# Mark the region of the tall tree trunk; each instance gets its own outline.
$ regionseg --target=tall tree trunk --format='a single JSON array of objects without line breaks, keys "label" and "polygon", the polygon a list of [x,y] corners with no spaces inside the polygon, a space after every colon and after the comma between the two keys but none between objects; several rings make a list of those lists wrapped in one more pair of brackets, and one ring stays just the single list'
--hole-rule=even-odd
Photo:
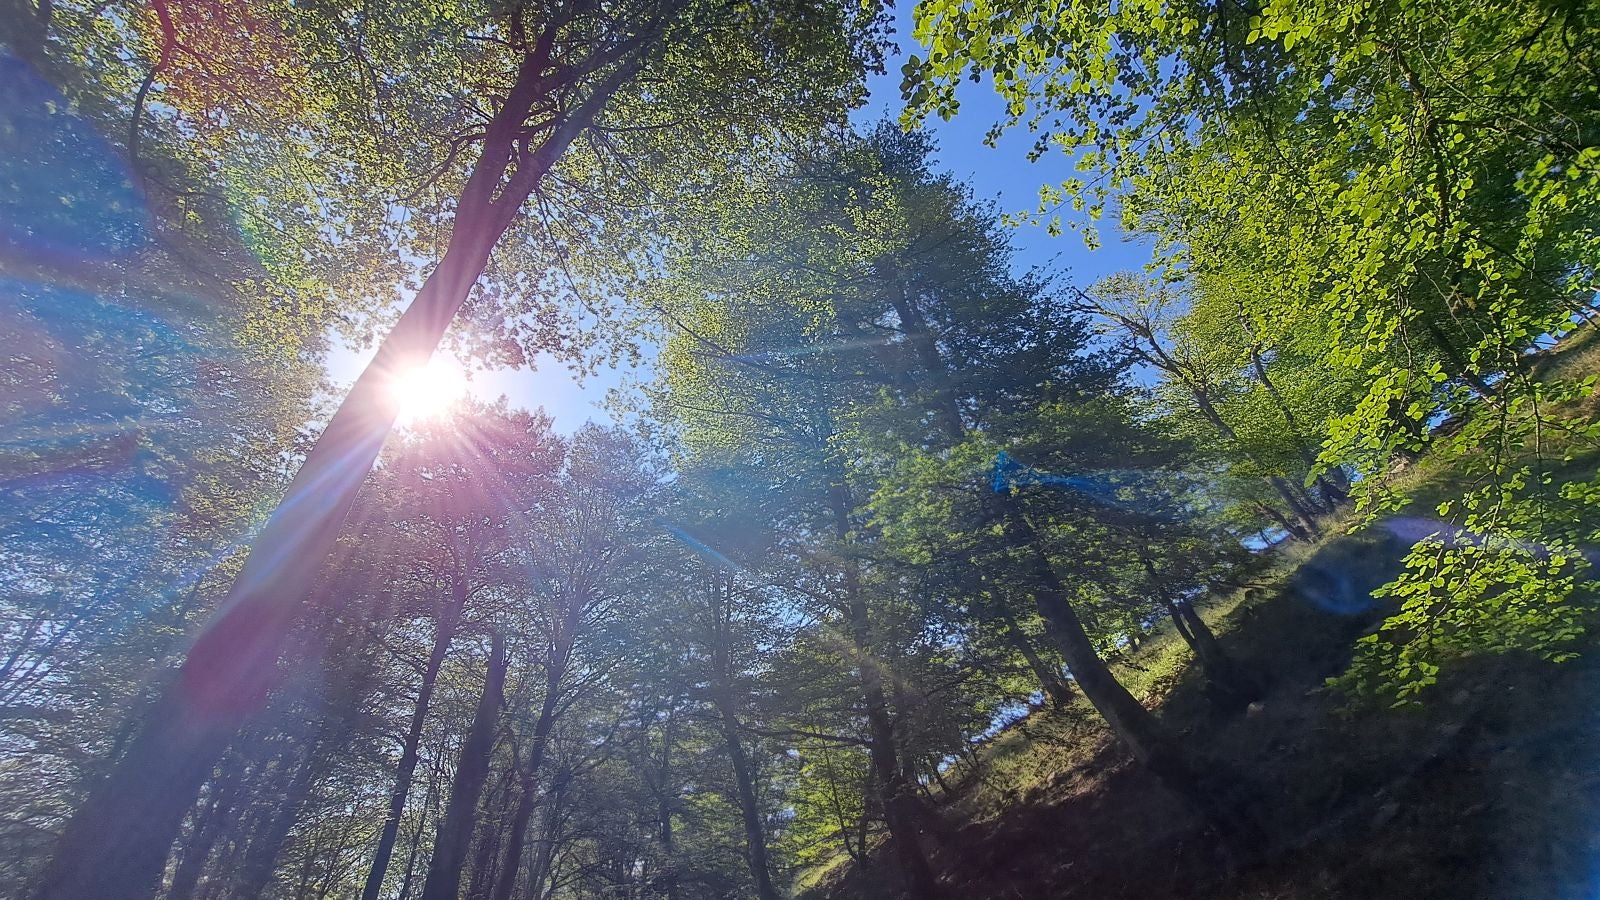
[{"label": "tall tree trunk", "polygon": [[[502,866],[503,875],[495,885],[491,900],[508,900],[514,890],[525,844],[526,833],[538,800],[538,780],[559,706],[561,685],[565,672],[564,666],[547,669],[545,696],[535,726],[527,759],[520,770],[521,790],[508,832]],[[559,658],[566,659],[564,652]]]},{"label": "tall tree trunk", "polygon": [[1291,520],[1269,504],[1258,501],[1254,501],[1258,510],[1282,528],[1288,535],[1296,540],[1307,542],[1312,541],[1312,534],[1297,522]]},{"label": "tall tree trunk", "polygon": [[[1239,442],[1237,433],[1222,416],[1212,400],[1208,384],[1202,379],[1196,377],[1177,360],[1170,356],[1157,339],[1146,337],[1146,347],[1149,361],[1174,378],[1188,390],[1203,418],[1211,424],[1223,439],[1237,446]],[[1315,515],[1304,502],[1302,493],[1281,476],[1274,475],[1267,480],[1302,524],[1290,529],[1292,533],[1307,532],[1313,537],[1320,534]]]},{"label": "tall tree trunk", "polygon": [[544,818],[538,847],[525,891],[525,900],[537,900],[546,893],[544,887],[546,880],[552,877],[555,853],[564,814],[563,805],[571,773],[558,769],[551,781],[547,802],[544,808]]},{"label": "tall tree trunk", "polygon": [[423,900],[456,900],[460,889],[461,874],[473,834],[477,807],[488,773],[495,742],[503,700],[507,666],[504,639],[495,632],[482,694],[466,738],[463,744],[446,811],[438,826],[433,854],[421,896]]},{"label": "tall tree trunk", "polygon": [[1222,647],[1206,624],[1186,602],[1164,598],[1164,604],[1174,625],[1199,662],[1213,700],[1223,707],[1232,708],[1241,707],[1260,697],[1260,688],[1254,679],[1248,676]]},{"label": "tall tree trunk", "polygon": [[422,840],[429,817],[433,812],[435,805],[439,800],[441,779],[446,753],[442,751],[436,755],[429,777],[429,781],[422,811],[411,837],[406,864],[398,900],[409,900],[414,883],[414,876]]},{"label": "tall tree trunk", "polygon": [[[899,761],[893,719],[884,685],[881,665],[872,655],[871,627],[858,569],[854,561],[846,562],[844,577],[847,607],[868,726],[870,762],[878,784],[893,847],[910,895],[917,900],[941,896],[937,880],[919,839],[927,818],[927,812],[906,779]],[[845,542],[850,531],[848,489],[841,480],[829,489],[836,539]]]},{"label": "tall tree trunk", "polygon": [[[1270,376],[1261,349],[1242,303],[1237,301],[1239,309],[1239,319],[1242,330],[1250,337],[1249,352],[1252,368],[1257,380],[1273,401],[1284,421],[1292,438],[1297,452],[1309,472],[1315,470],[1317,464],[1316,455],[1306,439],[1297,416]],[[1331,480],[1319,475],[1315,480],[1321,494],[1325,512],[1331,513],[1347,497],[1347,493]]]},{"label": "tall tree trunk", "polygon": [[778,900],[779,895],[771,879],[771,867],[761,809],[757,795],[755,770],[742,740],[737,708],[734,698],[736,675],[731,648],[733,640],[732,627],[736,577],[732,572],[722,573],[714,569],[705,587],[710,607],[709,649],[712,666],[711,702],[718,712],[720,729],[735,777],[736,789],[746,840],[745,857],[759,900]]},{"label": "tall tree trunk", "polygon": [[[419,745],[440,670],[449,650],[461,612],[461,605],[452,604],[452,608],[443,611],[436,617],[434,642],[423,672],[417,698],[397,765],[384,823],[362,892],[362,900],[377,900],[381,892],[396,841],[406,802],[410,793],[419,756]],[[457,584],[464,586],[464,578],[456,578]]]},{"label": "tall tree trunk", "polygon": [[1312,508],[1303,490],[1282,476],[1274,475],[1269,477],[1269,482],[1302,524],[1303,529],[1314,538],[1320,536],[1322,532],[1317,522],[1317,513]]},{"label": "tall tree trunk", "polygon": [[1187,599],[1173,597],[1163,584],[1151,556],[1153,549],[1147,545],[1140,553],[1140,563],[1148,578],[1151,590],[1159,595],[1175,628],[1194,654],[1205,676],[1207,692],[1218,705],[1230,709],[1242,707],[1261,696],[1260,683],[1236,663],[1217,640],[1214,634]]},{"label": "tall tree trunk", "polygon": [[[911,897],[938,897],[943,894],[918,838],[933,814],[923,805],[901,766],[892,717],[883,690],[883,672],[873,656],[866,605],[862,602],[860,573],[852,567],[846,574],[846,590],[850,595],[851,621],[866,708],[870,763],[883,798],[883,815],[890,824],[891,835]],[[917,356],[933,386],[928,402],[944,435],[957,445],[966,438],[966,426],[954,395],[949,390],[949,372],[923,316],[896,273],[893,257],[883,255],[874,266]],[[834,528],[840,542],[850,530],[850,497],[842,479],[834,488]]]},{"label": "tall tree trunk", "polygon": [[1198,656],[1198,652],[1195,648],[1196,639],[1189,629],[1186,619],[1178,612],[1175,604],[1170,600],[1163,600],[1169,612],[1169,617],[1174,627],[1184,641]]},{"label": "tall tree trunk", "polygon": [[231,819],[232,803],[237,781],[242,776],[243,761],[233,760],[231,765],[225,762],[221,776],[216,780],[211,797],[201,813],[197,814],[187,841],[182,841],[182,851],[167,894],[167,900],[188,900],[193,896],[212,850]]},{"label": "tall tree trunk", "polygon": [[988,596],[988,608],[1003,627],[1007,642],[1022,656],[1039,682],[1042,696],[1054,707],[1063,708],[1069,706],[1074,697],[1074,691],[1061,673],[1059,667],[1048,662],[1040,655],[1034,641],[1021,626],[1007,601],[993,585],[984,569],[969,558],[964,577],[970,581],[969,588],[977,596]]},{"label": "tall tree trunk", "polygon": [[[1281,475],[1273,475],[1268,478],[1269,483],[1300,522],[1298,528],[1313,537],[1320,536],[1320,529],[1316,522],[1316,514],[1308,506],[1303,492]],[[1209,421],[1222,437],[1230,443],[1238,444],[1238,434],[1223,418],[1211,400],[1206,390],[1197,384],[1184,379],[1204,418]]]},{"label": "tall tree trunk", "polygon": [[566,111],[539,146],[527,146],[526,119],[545,91],[550,55],[536,50],[525,53],[514,82],[486,127],[481,151],[459,197],[447,249],[307,455],[285,495],[255,539],[240,573],[176,674],[162,688],[123,755],[71,816],[37,884],[35,900],[137,900],[151,896],[158,886],[167,852],[211,769],[240,728],[259,711],[276,679],[291,631],[302,616],[306,598],[399,411],[389,386],[397,373],[426,362],[484,270],[492,250],[535,187],[578,135],[587,129],[613,91],[638,71],[639,60],[623,59],[578,108]]},{"label": "tall tree trunk", "polygon": [[[934,898],[942,895],[932,868],[920,842],[927,812],[908,781],[899,762],[893,723],[881,681],[881,674],[863,675],[863,690],[870,743],[869,758],[878,783],[892,842],[907,884],[908,892],[913,898]],[[876,669],[875,663],[866,663],[864,669]]]},{"label": "tall tree trunk", "polygon": [[1425,329],[1432,338],[1451,367],[1451,374],[1464,380],[1477,392],[1484,401],[1492,405],[1497,404],[1498,392],[1486,382],[1474,366],[1470,365],[1465,354],[1434,318],[1424,314],[1422,318]]},{"label": "tall tree trunk", "polygon": [[1081,691],[1140,760],[1148,762],[1161,756],[1168,750],[1167,741],[1150,714],[1117,680],[1096,651],[1069,598],[1069,592],[1040,548],[1040,540],[1014,497],[1001,494],[997,502],[1006,536],[1011,544],[1025,553],[1025,565],[1039,612]]},{"label": "tall tree trunk", "polygon": [[293,827],[308,799],[320,768],[317,759],[318,751],[327,745],[323,740],[313,741],[305,758],[298,765],[282,802],[272,813],[266,828],[248,844],[232,895],[237,900],[250,900],[266,895],[275,870],[277,859]]},{"label": "tall tree trunk", "polygon": [[502,875],[493,886],[490,896],[491,900],[507,900],[515,890],[526,839],[526,833],[538,804],[538,780],[536,774],[531,776],[523,774],[519,771],[517,804],[510,820],[501,862]]},{"label": "tall tree trunk", "polygon": [[720,728],[735,776],[737,792],[746,838],[746,860],[759,900],[779,900],[780,895],[771,880],[770,865],[762,814],[756,792],[753,768],[744,747],[739,731],[739,722],[732,702],[726,696],[719,696],[716,703],[720,716]]},{"label": "tall tree trunk", "polygon": [[660,840],[664,859],[668,868],[664,875],[666,900],[681,900],[680,877],[677,864],[673,818],[673,800],[676,794],[672,787],[671,757],[674,719],[669,715],[663,726],[662,740],[663,744],[660,766],[656,776],[656,789],[658,804],[657,814]]},{"label": "tall tree trunk", "polygon": [[[497,864],[499,852],[505,838],[506,814],[514,795],[517,778],[517,760],[513,758],[510,765],[501,774],[498,786],[491,790],[489,804],[492,809],[487,819],[481,824],[477,850],[467,891],[467,900],[486,900],[495,888],[500,869]],[[517,874],[515,870],[507,874],[514,884]]]},{"label": "tall tree trunk", "polygon": [[[1227,837],[1254,834],[1253,824],[1228,803],[1221,803],[1150,714],[1116,679],[1094,647],[1060,577],[1044,551],[1042,541],[1028,521],[1018,498],[1002,493],[991,501],[1009,545],[1023,552],[1037,608],[1079,688],[1125,745],[1173,792],[1187,801]],[[931,398],[932,409],[947,439],[955,444],[966,440],[966,428],[950,384],[950,369],[923,314],[899,278],[890,259],[878,264],[892,303],[934,388]],[[1199,385],[1187,382],[1206,416],[1231,441],[1235,436]],[[1164,360],[1175,365],[1156,342],[1152,349]],[[1169,370],[1182,377],[1181,367]]]}]

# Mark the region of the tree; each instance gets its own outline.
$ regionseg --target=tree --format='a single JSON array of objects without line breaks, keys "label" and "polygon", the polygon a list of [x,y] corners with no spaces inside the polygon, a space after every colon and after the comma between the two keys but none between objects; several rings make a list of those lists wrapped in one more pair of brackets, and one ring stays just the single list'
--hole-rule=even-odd
[{"label": "tree", "polygon": [[677,481],[676,502],[669,510],[671,535],[679,539],[668,544],[661,577],[684,583],[670,594],[676,603],[662,619],[663,644],[679,651],[673,657],[686,694],[707,708],[725,754],[744,837],[744,861],[758,900],[774,900],[780,895],[774,881],[759,766],[751,753],[750,720],[761,715],[754,706],[759,684],[772,674],[760,648],[777,644],[780,634],[770,589],[743,574],[746,567],[761,567],[773,545],[771,532],[748,508],[725,500],[714,473],[686,473]]},{"label": "tree", "polygon": [[[817,340],[845,336],[811,333],[781,295],[775,304],[739,305],[739,316],[728,312],[746,285],[747,272],[731,271],[729,280],[709,289],[693,281],[701,272],[717,272],[721,260],[701,268],[696,261],[677,268],[655,288],[659,307],[675,327],[663,354],[664,369],[670,374],[656,394],[656,414],[677,428],[687,449],[701,454],[698,466],[736,470],[748,487],[764,486],[769,500],[782,496],[787,531],[795,541],[778,552],[798,558],[791,577],[796,590],[811,600],[849,647],[842,660],[857,678],[875,782],[900,867],[914,896],[931,896],[938,890],[920,838],[932,821],[903,766],[887,685],[892,680],[880,655],[890,637],[879,632],[873,614],[879,595],[870,566],[863,558],[859,493],[839,437],[851,397],[871,387],[848,377],[835,356],[809,353]],[[749,221],[787,225],[799,211],[776,208],[774,217]]]},{"label": "tree", "polygon": [[558,468],[561,448],[549,431],[549,420],[469,405],[446,421],[430,425],[391,456],[376,478],[378,496],[372,502],[387,534],[362,536],[371,553],[388,550],[379,542],[404,532],[411,540],[405,552],[413,576],[423,580],[422,614],[433,621],[433,639],[422,664],[415,705],[403,739],[388,810],[363,892],[365,900],[376,900],[381,891],[419,758],[419,747],[435,686],[456,635],[475,623],[469,607],[484,602],[484,594],[504,584],[504,555],[522,536],[509,533],[524,524],[517,504],[538,496]]},{"label": "tree", "polygon": [[[1553,430],[1579,446],[1594,440],[1589,424],[1566,413],[1584,387],[1546,377],[1527,352],[1545,337],[1566,335],[1592,304],[1600,262],[1600,238],[1593,226],[1600,185],[1594,134],[1600,111],[1592,92],[1594,9],[1564,6],[1527,19],[1496,0],[1436,8],[1387,3],[1242,6],[1227,1],[1154,8],[1082,3],[1066,10],[1025,0],[978,6],[933,0],[918,6],[916,35],[930,50],[904,67],[909,120],[958,112],[957,82],[989,79],[1008,105],[995,134],[1025,121],[1037,135],[1034,158],[1060,148],[1091,174],[1041,189],[1042,215],[1069,208],[1088,236],[1108,201],[1121,204],[1129,228],[1158,236],[1158,266],[1176,281],[1248,276],[1289,309],[1324,378],[1364,386],[1323,428],[1318,470],[1351,469],[1357,507],[1370,515],[1393,511],[1409,499],[1390,476],[1394,462],[1423,452],[1473,468],[1477,487],[1437,507],[1446,531],[1505,537],[1508,545],[1456,552],[1442,536],[1421,541],[1386,593],[1402,598],[1402,611],[1382,634],[1362,642],[1349,686],[1406,699],[1434,682],[1441,663],[1478,652],[1522,648],[1552,659],[1564,659],[1592,593],[1577,582],[1584,534],[1565,525],[1594,492],[1592,479],[1576,481],[1529,445]],[[1526,550],[1548,547],[1562,563],[1550,569]],[[1463,429],[1435,429],[1441,419],[1473,424]]]},{"label": "tree", "polygon": [[105,723],[143,704],[151,669],[169,663],[174,637],[195,626],[236,567],[239,540],[254,524],[258,497],[281,487],[284,457],[297,451],[301,423],[312,413],[322,326],[308,313],[311,333],[256,334],[251,325],[273,315],[273,296],[239,288],[262,272],[240,252],[244,238],[227,221],[204,215],[185,220],[138,188],[74,87],[58,88],[6,53],[0,107],[5,160],[0,169],[0,263],[6,271],[0,315],[18,342],[4,372],[0,412],[8,432],[3,493],[0,613],[8,624],[0,657],[0,703],[9,740],[2,755],[5,864],[0,873],[10,892],[19,892],[34,875],[63,819],[128,734]]},{"label": "tree", "polygon": [[[428,359],[528,198],[583,135],[606,144],[605,112],[626,105],[628,97],[662,93],[687,102],[695,134],[713,140],[743,138],[771,130],[771,122],[744,118],[752,113],[830,114],[855,84],[854,18],[841,8],[765,8],[755,18],[717,4],[675,2],[603,6],[575,3],[548,9],[515,7],[490,20],[499,33],[475,59],[469,81],[488,85],[494,109],[481,130],[463,136],[457,151],[477,142],[476,163],[461,168],[456,151],[439,160],[440,174],[461,180],[450,210],[443,255],[303,462],[284,498],[256,539],[218,614],[200,635],[172,684],[164,689],[117,766],[73,815],[37,896],[140,896],[153,889],[161,857],[210,765],[265,696],[304,598],[394,420],[395,408],[385,386],[398,372]],[[680,134],[679,125],[642,123],[653,134]],[[713,87],[728,91],[715,105],[701,91]],[[663,83],[678,86],[674,93],[649,86]],[[80,865],[89,856],[102,861],[95,868]]]},{"label": "tree", "polygon": [[467,856],[477,809],[498,734],[498,724],[502,705],[507,666],[504,638],[497,632],[493,632],[482,694],[462,747],[444,816],[439,822],[427,876],[420,896],[425,900],[448,900],[459,896],[461,871]]},{"label": "tree", "polygon": [[[1273,514],[1296,537],[1307,541],[1320,535],[1318,517],[1332,510],[1329,495],[1314,499],[1298,483],[1315,477],[1316,461],[1303,446],[1305,470],[1291,480],[1277,451],[1255,434],[1243,435],[1223,409],[1247,389],[1248,381],[1238,360],[1227,358],[1228,344],[1196,339],[1180,331],[1174,319],[1183,302],[1168,289],[1147,286],[1137,275],[1126,273],[1100,281],[1081,297],[1080,308],[1101,320],[1118,349],[1158,373],[1168,394],[1178,395],[1168,406],[1197,418],[1224,443],[1229,475],[1235,478],[1264,478],[1288,511]],[[1263,366],[1257,365],[1262,383],[1272,385]],[[1285,412],[1292,423],[1293,411]]]},{"label": "tree", "polygon": [[[831,408],[779,414],[793,400],[766,395],[749,417],[778,431],[797,423],[823,422],[828,445],[849,467],[832,477],[828,495],[836,540],[907,548],[921,564],[953,551],[956,563],[1022,580],[1079,687],[1133,752],[1178,793],[1236,837],[1249,829],[1223,787],[1186,756],[1108,669],[1075,602],[1080,590],[1067,581],[1073,552],[1107,533],[1085,522],[1142,459],[1159,460],[1161,442],[1140,434],[1126,398],[1116,395],[1118,367],[1113,358],[1084,352],[1089,328],[1038,279],[1018,280],[1006,273],[1007,250],[958,186],[927,174],[920,142],[881,132],[872,139],[848,139],[796,175],[797,187],[746,220],[759,237],[737,243],[734,258],[702,258],[681,265],[702,295],[739,312],[671,316],[685,351],[666,356],[675,383],[695,384],[709,365],[686,355],[725,360],[721,384],[807,385],[811,396],[831,400]],[[1095,491],[1092,478],[1073,476],[1084,488],[1050,503],[1073,512],[1043,519],[1038,507],[992,477],[990,461],[1005,447],[1037,453],[1064,472],[1115,472]],[[881,765],[874,768],[888,808],[905,779]],[[844,558],[847,590],[863,578],[857,549]],[[702,428],[713,402],[684,398]],[[738,414],[725,387],[717,396],[725,421]],[[871,506],[851,495],[857,481],[873,492]],[[752,261],[744,249],[751,244],[768,249]],[[854,519],[857,504],[867,507],[870,519]],[[869,620],[860,613],[848,617],[854,628]],[[873,735],[873,748],[892,741]]]},{"label": "tree", "polygon": [[517,559],[530,593],[523,615],[539,639],[531,649],[528,668],[539,673],[536,689],[538,704],[511,760],[519,795],[509,822],[499,877],[491,896],[503,900],[513,892],[539,794],[539,781],[555,727],[584,696],[606,680],[632,646],[610,634],[622,606],[630,597],[627,573],[636,560],[641,511],[647,508],[658,475],[650,469],[650,460],[628,436],[590,426],[577,435],[568,454],[562,480],[547,497],[523,510],[521,544]]}]

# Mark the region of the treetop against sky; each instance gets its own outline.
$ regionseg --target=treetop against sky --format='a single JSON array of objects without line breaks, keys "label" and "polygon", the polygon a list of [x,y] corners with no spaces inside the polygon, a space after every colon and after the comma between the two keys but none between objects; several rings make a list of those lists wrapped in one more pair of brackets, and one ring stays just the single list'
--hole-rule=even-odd
[{"label": "treetop against sky", "polygon": [[[988,86],[967,84],[961,87],[963,114],[950,120],[931,118],[924,126],[937,142],[936,165],[970,184],[976,199],[994,201],[998,213],[1019,213],[1033,210],[1039,201],[1039,183],[1051,181],[1071,164],[1059,155],[1048,155],[1038,162],[1029,162],[1027,135],[1007,131],[992,148],[983,142],[991,125],[1002,118],[1003,102]],[[613,417],[605,407],[607,394],[635,378],[647,378],[655,347],[646,347],[646,365],[604,369],[586,378],[577,378],[559,361],[547,355],[535,359],[535,370],[504,368],[476,370],[447,358],[443,369],[465,369],[469,394],[485,401],[504,395],[513,407],[543,408],[553,417],[557,431],[570,434],[587,421],[608,422]],[[1138,268],[1149,260],[1148,247],[1121,233],[1114,222],[1106,222],[1107,241],[1090,250],[1074,235],[1052,236],[1040,225],[1024,224],[1012,230],[1013,267],[1019,271],[1041,266],[1064,272],[1082,287],[1114,272]],[[912,2],[895,8],[893,23],[896,50],[886,61],[884,73],[869,75],[867,102],[851,115],[856,128],[870,128],[883,121],[896,121],[903,107],[900,68],[911,53],[919,52],[911,35]],[[335,386],[347,386],[371,358],[372,349],[353,348],[335,334],[326,368]]]}]

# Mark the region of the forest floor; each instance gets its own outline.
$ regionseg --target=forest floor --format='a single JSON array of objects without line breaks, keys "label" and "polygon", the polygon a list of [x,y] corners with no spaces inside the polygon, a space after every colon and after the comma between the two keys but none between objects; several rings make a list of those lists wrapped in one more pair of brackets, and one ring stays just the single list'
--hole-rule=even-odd
[{"label": "forest floor", "polygon": [[[1600,895],[1600,636],[1576,660],[1557,665],[1530,658],[1496,657],[1448,671],[1417,707],[1355,709],[1322,685],[1346,667],[1355,639],[1374,630],[1390,611],[1370,593],[1397,573],[1412,530],[1399,520],[1349,533],[1338,527],[1316,545],[1284,546],[1257,588],[1212,598],[1202,608],[1229,653],[1269,683],[1264,697],[1247,711],[1224,713],[1208,702],[1186,648],[1171,633],[1159,633],[1118,666],[1118,673],[1192,752],[1248,785],[1266,837],[1243,859],[1228,857],[1194,815],[1126,755],[1084,701],[1065,709],[1040,709],[986,743],[976,772],[939,801],[949,830],[931,849],[953,898],[1245,898],[1249,900],[1537,898],[1552,900]],[[896,895],[889,865],[860,867],[843,862],[802,873],[802,897],[876,898]],[[1600,370],[1600,340],[1587,333],[1539,363],[1549,369]],[[1416,474],[1422,494],[1449,480],[1447,472],[1428,472],[1425,460]]]}]

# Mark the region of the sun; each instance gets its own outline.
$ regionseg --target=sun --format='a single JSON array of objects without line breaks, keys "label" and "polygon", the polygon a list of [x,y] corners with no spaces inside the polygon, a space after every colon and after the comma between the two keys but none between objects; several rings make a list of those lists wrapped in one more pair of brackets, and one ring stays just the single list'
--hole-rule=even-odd
[{"label": "sun", "polygon": [[434,356],[427,365],[408,368],[396,374],[389,388],[392,398],[398,407],[397,424],[408,425],[421,421],[445,416],[460,404],[467,391],[467,380],[463,369],[457,361],[447,356]]}]

